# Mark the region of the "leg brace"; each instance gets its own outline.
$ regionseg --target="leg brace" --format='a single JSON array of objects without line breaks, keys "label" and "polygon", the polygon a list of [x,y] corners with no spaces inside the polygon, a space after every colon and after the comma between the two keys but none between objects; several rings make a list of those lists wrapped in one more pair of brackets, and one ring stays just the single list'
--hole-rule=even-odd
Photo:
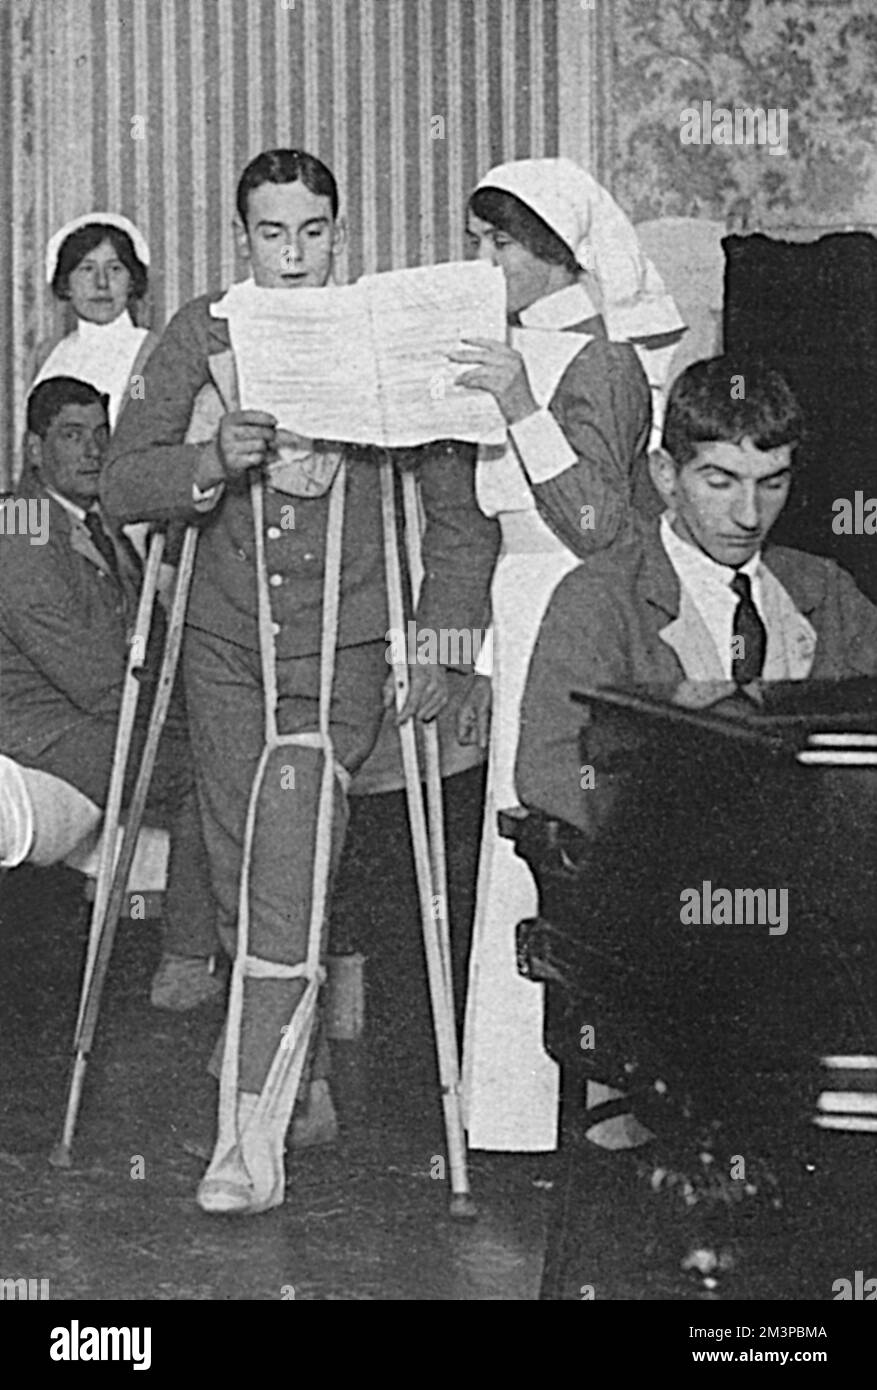
[{"label": "leg brace", "polygon": [[[317,997],[325,976],[320,957],[332,856],[333,807],[336,778],[345,790],[350,777],[335,760],[330,730],[331,704],[337,635],[346,470],[342,462],[334,480],[329,502],[321,643],[318,732],[290,735],[279,734],[277,723],[277,669],[264,548],[263,483],[257,475],[251,481],[256,557],[259,637],[264,696],[265,742],[256,770],[249,801],[243,849],[236,956],[233,966],[220,1086],[219,1126],[216,1150],[198,1195],[202,1197],[213,1179],[250,1189],[250,1201],[230,1209],[255,1212],[280,1204],[284,1192],[283,1145],[301,1079],[316,1014]],[[305,959],[297,965],[285,965],[250,954],[250,877],[259,798],[270,758],[277,748],[296,745],[319,749],[323,754],[323,770],[318,805],[309,926]],[[255,1107],[241,1112],[238,1087],[244,988],[247,979],[305,979],[306,986],[284,1031]]]}]

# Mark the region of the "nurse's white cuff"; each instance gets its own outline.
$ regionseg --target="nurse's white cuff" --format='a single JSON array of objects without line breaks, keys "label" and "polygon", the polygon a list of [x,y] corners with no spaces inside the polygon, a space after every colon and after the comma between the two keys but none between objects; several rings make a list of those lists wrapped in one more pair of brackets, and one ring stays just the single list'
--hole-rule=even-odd
[{"label": "nurse's white cuff", "polygon": [[526,472],[533,483],[537,485],[551,480],[571,467],[577,460],[577,456],[554,417],[547,409],[540,409],[514,425],[510,426],[510,432]]},{"label": "nurse's white cuff", "polygon": [[490,677],[493,673],[493,627],[491,626],[486,631],[475,660],[474,668],[475,674]]}]

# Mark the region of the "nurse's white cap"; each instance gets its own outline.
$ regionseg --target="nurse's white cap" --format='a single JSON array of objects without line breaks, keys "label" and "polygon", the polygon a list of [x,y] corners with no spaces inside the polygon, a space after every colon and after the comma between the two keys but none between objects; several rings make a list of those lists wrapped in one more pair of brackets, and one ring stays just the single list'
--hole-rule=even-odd
[{"label": "nurse's white cap", "polygon": [[624,339],[659,335],[680,330],[685,324],[654,265],[642,252],[633,225],[606,189],[582,168],[566,157],[511,161],[494,167],[479,181],[478,188],[493,187],[512,194],[537,214],[563,241],[581,267],[596,276],[604,299],[604,316],[610,339]]},{"label": "nurse's white cap", "polygon": [[150,258],[148,243],[134,223],[122,215],[109,212],[92,212],[72,219],[51,236],[47,246],[45,262],[46,282],[50,286],[55,275],[59,253],[64,242],[70,234],[88,225],[95,224],[110,225],[127,233],[131,239],[135,253],[144,266],[148,266]]}]

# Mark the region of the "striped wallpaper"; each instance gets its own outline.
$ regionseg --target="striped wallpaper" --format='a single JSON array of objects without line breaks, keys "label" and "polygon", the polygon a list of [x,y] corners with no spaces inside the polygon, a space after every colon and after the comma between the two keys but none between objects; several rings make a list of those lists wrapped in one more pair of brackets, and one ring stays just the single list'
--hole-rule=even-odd
[{"label": "striped wallpaper", "polygon": [[590,143],[586,93],[595,16],[576,0],[0,0],[0,171],[11,194],[14,219],[0,222],[0,252],[11,273],[0,287],[0,333],[3,339],[0,428],[6,447],[0,460],[0,485],[8,482],[34,350],[61,322],[42,279],[42,252],[50,233],[70,217],[101,207],[123,212],[138,224],[150,242],[153,263],[148,320],[159,328],[187,298],[239,277],[231,226],[236,178],[247,161],[260,149],[292,143],[323,157],[336,173],[350,227],[350,246],[339,267],[339,277],[461,256],[464,200],[480,173],[500,159],[564,152],[587,159]]}]

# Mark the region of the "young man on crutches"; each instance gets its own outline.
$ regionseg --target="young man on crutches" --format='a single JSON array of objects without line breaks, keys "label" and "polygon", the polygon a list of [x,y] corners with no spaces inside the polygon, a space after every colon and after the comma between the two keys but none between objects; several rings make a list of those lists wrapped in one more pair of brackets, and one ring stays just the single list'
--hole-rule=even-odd
[{"label": "young man on crutches", "polygon": [[[114,441],[103,494],[108,510],[121,519],[201,521],[201,532],[183,645],[185,682],[212,885],[220,902],[225,948],[236,957],[224,1054],[220,1133],[209,1170],[199,1189],[199,1204],[209,1212],[250,1213],[278,1205],[283,1199],[283,1142],[294,1095],[304,1065],[320,968],[323,904],[344,833],[347,780],[368,754],[380,725],[388,628],[378,475],[372,450],[320,446],[284,458],[272,416],[237,408],[233,357],[220,294],[191,301],[175,317],[146,367],[143,399],[130,402]],[[302,152],[283,150],[260,154],[245,170],[238,188],[238,237],[257,286],[289,289],[326,286],[344,234],[333,175],[320,161]],[[423,625],[455,621],[449,609],[454,575],[483,575],[482,596],[467,621],[479,623],[497,542],[475,507],[471,466],[455,447],[443,444],[423,450],[423,479],[451,478],[455,502],[439,510],[424,543],[435,611],[418,613]],[[213,382],[222,401],[215,433],[205,445],[184,443],[197,397]],[[323,1059],[316,1056],[307,1095],[317,1130],[334,1124]],[[441,680],[436,668],[423,667],[415,677],[415,700],[424,704]]]}]

